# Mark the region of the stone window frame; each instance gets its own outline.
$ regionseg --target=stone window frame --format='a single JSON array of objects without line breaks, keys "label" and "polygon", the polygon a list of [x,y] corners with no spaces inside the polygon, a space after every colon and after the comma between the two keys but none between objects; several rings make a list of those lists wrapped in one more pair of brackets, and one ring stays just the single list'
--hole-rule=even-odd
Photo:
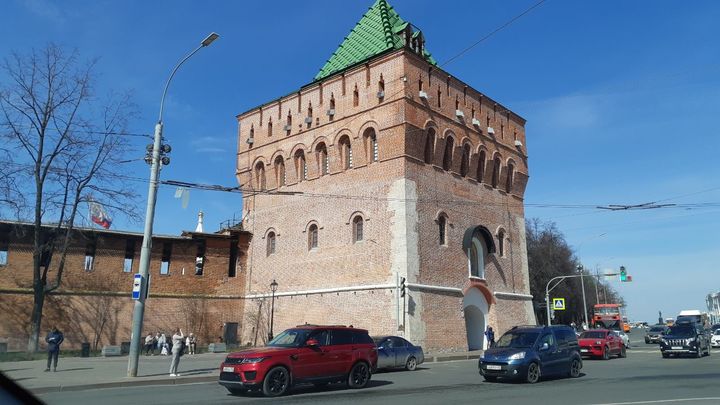
[{"label": "stone window frame", "polygon": [[[370,219],[367,215],[360,211],[354,211],[350,216],[346,224],[351,226],[351,239],[353,244],[362,243],[367,239],[367,229],[366,224]],[[358,240],[356,232],[356,222],[357,218],[360,218],[362,222],[362,239]]]},{"label": "stone window frame", "polygon": [[[307,236],[306,241],[307,239],[307,248],[309,252],[313,252],[319,250],[319,242],[320,230],[325,228],[320,226],[318,221],[314,220],[310,220],[306,225],[303,231]],[[312,247],[312,241],[311,228],[314,227],[317,233],[316,242],[316,246]]]},{"label": "stone window frame", "polygon": [[496,230],[495,235],[498,241],[497,252],[497,257],[506,257],[507,251],[506,247],[509,240],[508,233],[506,229],[502,226],[498,226]]},{"label": "stone window frame", "polygon": [[[439,246],[444,247],[448,247],[448,228],[450,227],[450,223],[448,214],[444,210],[439,210],[435,216],[435,223],[438,225],[437,232]],[[442,228],[444,224],[444,229]]]},{"label": "stone window frame", "polygon": [[[265,242],[266,252],[266,257],[270,257],[272,255],[277,254],[277,239],[280,235],[275,228],[272,227],[267,229],[262,238]],[[272,246],[272,251],[270,250]]]}]

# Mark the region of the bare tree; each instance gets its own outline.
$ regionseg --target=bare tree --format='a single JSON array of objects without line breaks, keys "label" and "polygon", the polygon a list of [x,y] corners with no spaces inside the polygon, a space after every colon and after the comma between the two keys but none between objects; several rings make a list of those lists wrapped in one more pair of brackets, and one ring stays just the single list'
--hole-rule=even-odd
[{"label": "bare tree", "polygon": [[84,215],[78,209],[92,199],[115,212],[137,218],[136,195],[123,181],[121,161],[129,147],[126,137],[121,136],[135,110],[129,95],[110,95],[107,101],[99,100],[93,93],[93,70],[96,62],[81,63],[77,51],[69,52],[51,44],[40,51],[33,51],[26,55],[14,54],[4,60],[2,67],[8,80],[0,90],[0,121],[2,125],[0,135],[5,153],[3,165],[9,167],[0,174],[0,198],[12,200],[15,205],[17,217],[31,219],[34,226],[33,267],[33,290],[34,300],[30,322],[31,331],[27,349],[31,352],[37,350],[44,302],[47,294],[60,287],[67,253],[76,220]]},{"label": "bare tree", "polygon": [[[577,268],[580,263],[572,249],[554,223],[543,223],[536,219],[532,219],[527,222],[526,233],[531,294],[544,301],[546,284],[553,277],[577,274]],[[567,310],[556,312],[555,317],[559,322],[567,324],[573,322],[580,323],[584,318],[581,283],[578,279],[574,278],[565,280],[554,289],[552,294],[556,297],[565,297]],[[585,277],[586,300],[588,309],[588,316],[592,318],[592,308],[597,303],[594,291],[598,280],[592,277]],[[622,303],[622,297],[607,283],[599,282],[598,286],[602,291],[606,291],[607,302]],[[546,316],[545,311],[538,311],[539,319],[545,320]]]}]

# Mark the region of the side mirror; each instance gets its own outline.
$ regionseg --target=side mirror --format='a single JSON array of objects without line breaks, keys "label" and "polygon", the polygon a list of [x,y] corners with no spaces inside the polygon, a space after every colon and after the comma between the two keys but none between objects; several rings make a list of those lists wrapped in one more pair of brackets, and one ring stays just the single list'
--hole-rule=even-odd
[{"label": "side mirror", "polygon": [[544,351],[549,350],[549,346],[547,342],[543,343],[539,349],[539,351]]},{"label": "side mirror", "polygon": [[313,338],[306,340],[306,346],[311,347],[315,347],[319,346],[319,342],[315,339],[311,339]]}]

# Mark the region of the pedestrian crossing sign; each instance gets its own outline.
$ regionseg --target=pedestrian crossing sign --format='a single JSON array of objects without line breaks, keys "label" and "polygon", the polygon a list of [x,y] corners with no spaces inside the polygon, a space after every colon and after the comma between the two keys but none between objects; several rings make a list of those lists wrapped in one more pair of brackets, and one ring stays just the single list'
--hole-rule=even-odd
[{"label": "pedestrian crossing sign", "polygon": [[553,305],[552,309],[555,310],[564,310],[566,309],[565,304],[565,299],[563,298],[553,298],[553,302],[552,305]]}]

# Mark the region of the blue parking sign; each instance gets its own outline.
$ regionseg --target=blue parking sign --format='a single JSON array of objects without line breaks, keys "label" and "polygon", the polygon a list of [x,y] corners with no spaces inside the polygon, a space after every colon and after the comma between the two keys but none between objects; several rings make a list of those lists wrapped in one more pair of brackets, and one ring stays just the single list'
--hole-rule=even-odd
[{"label": "blue parking sign", "polygon": [[137,273],[134,277],[133,284],[132,295],[132,299],[137,300],[141,297],[140,296],[142,285],[142,275]]}]

